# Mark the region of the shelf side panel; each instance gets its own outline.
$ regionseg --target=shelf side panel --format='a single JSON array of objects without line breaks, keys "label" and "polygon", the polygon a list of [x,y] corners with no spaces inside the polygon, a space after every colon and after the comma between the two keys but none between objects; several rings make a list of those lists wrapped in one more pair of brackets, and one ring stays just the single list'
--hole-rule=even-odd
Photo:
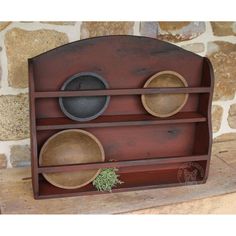
[{"label": "shelf side panel", "polygon": [[211,63],[208,58],[204,58],[202,70],[202,86],[208,86],[211,88],[211,92],[208,94],[201,94],[199,97],[199,105],[198,112],[206,117],[207,117],[207,121],[202,123],[198,123],[196,126],[196,132],[194,150],[194,154],[199,155],[203,153],[207,153],[209,158],[208,159],[206,166],[205,177],[203,178],[207,179],[209,171],[210,160],[211,156],[212,140],[212,117],[211,115],[212,101],[214,85],[214,76],[213,69]]},{"label": "shelf side panel", "polygon": [[39,184],[37,168],[38,166],[38,157],[37,159],[38,149],[37,139],[36,130],[36,114],[34,94],[35,90],[34,83],[34,73],[33,64],[31,60],[28,61],[29,81],[29,98],[30,122],[30,131],[31,151],[31,165],[32,177],[33,191],[35,196],[38,195],[39,189]]}]

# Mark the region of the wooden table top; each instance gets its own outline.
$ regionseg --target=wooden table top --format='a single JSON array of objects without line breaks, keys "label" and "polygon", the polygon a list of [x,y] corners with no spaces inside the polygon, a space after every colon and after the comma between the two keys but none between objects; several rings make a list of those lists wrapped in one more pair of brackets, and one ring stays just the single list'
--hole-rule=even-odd
[{"label": "wooden table top", "polygon": [[[173,208],[174,205],[168,209],[168,205],[173,204],[183,204],[190,201],[196,201],[207,198],[216,197],[225,194],[236,192],[236,173],[235,169],[216,156],[213,156],[211,162],[210,173],[209,178],[206,184],[180,187],[175,187],[132,192],[86,196],[54,199],[42,200],[33,200],[32,192],[30,168],[15,168],[3,170],[0,171],[0,206],[1,214],[114,214],[137,213],[168,213],[168,211],[172,213],[189,213],[182,208],[182,212],[179,208]],[[160,206],[165,206],[165,212]],[[206,212],[197,212],[200,213],[208,213]]]}]

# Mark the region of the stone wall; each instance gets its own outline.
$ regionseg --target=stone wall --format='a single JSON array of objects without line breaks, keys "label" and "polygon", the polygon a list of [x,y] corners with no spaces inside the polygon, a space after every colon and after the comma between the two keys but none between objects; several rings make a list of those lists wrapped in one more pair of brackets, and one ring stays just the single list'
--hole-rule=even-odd
[{"label": "stone wall", "polygon": [[236,84],[236,22],[0,22],[0,168],[15,167],[30,165],[29,130],[28,85],[27,68],[27,58],[31,57],[63,44],[77,40],[96,36],[114,34],[121,34],[142,35],[157,38],[168,41],[200,55],[209,57],[213,64],[215,75],[215,85],[213,107],[212,111],[213,117],[213,136],[217,138],[217,142],[223,142],[228,139],[236,138],[236,96],[235,98]]}]

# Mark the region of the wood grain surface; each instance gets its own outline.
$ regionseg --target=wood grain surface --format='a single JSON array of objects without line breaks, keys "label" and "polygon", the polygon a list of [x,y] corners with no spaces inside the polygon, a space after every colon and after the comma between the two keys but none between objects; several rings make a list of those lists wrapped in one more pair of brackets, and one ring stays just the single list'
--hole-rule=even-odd
[{"label": "wood grain surface", "polygon": [[[213,155],[211,162],[211,166],[208,180],[206,184],[180,187],[176,187],[139,191],[98,195],[54,199],[36,200],[33,198],[30,169],[28,168],[7,169],[0,172],[0,205],[2,214],[117,214],[130,213],[142,210],[150,211],[146,213],[151,213],[153,209],[162,206],[166,206],[172,204],[173,209],[170,213],[180,213],[179,209],[176,204],[186,202],[192,202],[194,200],[202,199],[236,192],[236,171],[230,166],[220,159]],[[192,210],[186,207],[181,213],[201,213],[201,214],[214,212],[209,206],[203,207],[198,211],[192,206]],[[154,214],[158,214],[157,210]],[[218,213],[222,211],[219,209]],[[143,212],[136,212],[141,214]],[[221,208],[223,213],[223,208]]]}]

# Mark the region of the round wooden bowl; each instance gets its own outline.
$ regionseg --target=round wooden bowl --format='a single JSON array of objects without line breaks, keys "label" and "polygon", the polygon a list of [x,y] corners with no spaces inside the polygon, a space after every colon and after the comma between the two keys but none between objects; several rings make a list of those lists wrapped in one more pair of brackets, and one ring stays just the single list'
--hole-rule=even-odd
[{"label": "round wooden bowl", "polygon": [[[188,98],[188,94],[184,94],[147,94],[141,96],[142,103],[147,112],[154,116],[159,117],[168,117],[173,115],[179,112],[183,107],[186,103]],[[146,82],[144,86],[144,88],[150,87],[186,87],[188,86],[186,81],[183,76],[182,76],[176,72],[172,71],[164,71],[157,73],[150,77]]]},{"label": "round wooden bowl", "polygon": [[[77,129],[72,129],[70,130],[66,130],[59,132],[52,136],[46,141],[41,149],[39,158],[39,162],[40,166],[52,166],[56,165],[77,164],[83,163],[102,162],[105,160],[105,156],[103,148],[101,143],[95,136],[88,132],[83,130]],[[69,172],[53,173],[44,173],[43,175],[48,182],[57,187],[65,189],[74,189],[79,188],[88,184],[95,179],[100,172],[100,168],[99,170],[85,170]]]},{"label": "round wooden bowl", "polygon": [[[73,120],[78,121],[88,121],[94,119],[103,113],[106,109],[109,103],[110,96],[85,96],[83,97],[60,97],[59,102],[62,112],[68,117]],[[88,90],[95,89],[106,89],[109,87],[108,84],[104,78],[97,74],[89,72],[84,72],[75,75],[71,77],[65,82],[61,88],[61,90],[68,91]]]}]

